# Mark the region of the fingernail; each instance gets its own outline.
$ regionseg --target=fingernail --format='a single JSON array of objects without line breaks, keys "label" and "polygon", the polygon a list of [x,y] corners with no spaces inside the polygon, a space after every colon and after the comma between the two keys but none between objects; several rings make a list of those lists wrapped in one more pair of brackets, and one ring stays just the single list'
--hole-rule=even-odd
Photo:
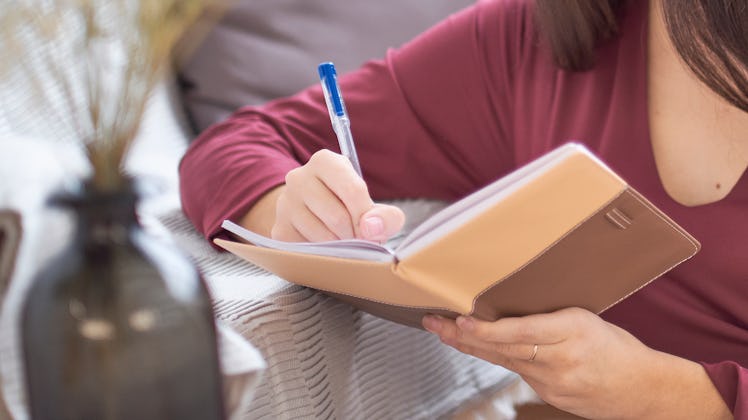
[{"label": "fingernail", "polygon": [[457,324],[459,328],[465,331],[472,331],[475,327],[475,322],[471,317],[459,316],[456,321]]},{"label": "fingernail", "polygon": [[380,237],[384,234],[385,229],[383,220],[379,217],[369,217],[364,220],[364,224],[363,228],[365,237],[369,239],[372,239]]},{"label": "fingernail", "polygon": [[422,323],[425,329],[430,332],[434,333],[438,333],[441,328],[441,324],[440,322],[436,317],[432,316],[425,316],[422,321]]}]

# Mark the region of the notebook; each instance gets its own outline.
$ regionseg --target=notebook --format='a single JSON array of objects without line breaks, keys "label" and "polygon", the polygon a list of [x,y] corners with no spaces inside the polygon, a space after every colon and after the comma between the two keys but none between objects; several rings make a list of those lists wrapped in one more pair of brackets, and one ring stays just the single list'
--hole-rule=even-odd
[{"label": "notebook", "polygon": [[291,282],[310,287],[337,297],[363,310],[394,321],[418,327],[423,314],[432,313],[455,318],[459,313],[488,320],[552,311],[567,307],[580,307],[599,313],[635,292],[696,253],[700,247],[698,241],[653,205],[582,145],[571,143],[561,146],[436,213],[413,229],[395,249],[364,240],[344,240],[314,243],[291,243],[274,240],[249,231],[227,220],[223,225],[237,240],[215,239],[217,245]]}]

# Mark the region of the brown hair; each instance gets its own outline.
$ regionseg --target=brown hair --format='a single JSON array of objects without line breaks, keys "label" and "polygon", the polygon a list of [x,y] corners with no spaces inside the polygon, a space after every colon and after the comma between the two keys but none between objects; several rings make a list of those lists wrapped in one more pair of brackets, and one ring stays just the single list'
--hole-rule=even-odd
[{"label": "brown hair", "polygon": [[[678,53],[689,68],[700,80],[734,106],[748,112],[748,6],[744,0],[662,0],[662,8],[668,32]],[[627,0],[535,0],[537,17],[541,30],[547,38],[557,63],[560,67],[575,71],[585,70],[593,67],[595,48],[618,33],[617,18]]]}]

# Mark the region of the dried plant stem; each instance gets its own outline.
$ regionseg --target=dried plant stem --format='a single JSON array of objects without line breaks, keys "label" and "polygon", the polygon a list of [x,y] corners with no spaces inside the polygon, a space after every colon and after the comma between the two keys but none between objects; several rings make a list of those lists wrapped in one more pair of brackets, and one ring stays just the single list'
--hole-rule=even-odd
[{"label": "dried plant stem", "polygon": [[[10,46],[16,57],[6,57],[12,64],[0,64],[0,86],[4,71],[15,68],[44,99],[50,94],[46,88],[53,85],[57,90],[59,101],[44,101],[55,118],[70,122],[82,143],[92,167],[92,182],[95,188],[106,191],[119,189],[125,181],[122,166],[139,130],[150,96],[170,62],[175,46],[184,33],[198,18],[210,0],[18,0],[0,6],[0,46]],[[41,46],[42,57],[31,60],[31,53],[22,47],[29,38],[37,42],[25,45]],[[69,32],[71,22],[80,23],[80,32]],[[27,28],[23,36],[18,36],[19,28]],[[61,57],[71,63],[68,68]],[[55,106],[61,100],[63,107]]]}]

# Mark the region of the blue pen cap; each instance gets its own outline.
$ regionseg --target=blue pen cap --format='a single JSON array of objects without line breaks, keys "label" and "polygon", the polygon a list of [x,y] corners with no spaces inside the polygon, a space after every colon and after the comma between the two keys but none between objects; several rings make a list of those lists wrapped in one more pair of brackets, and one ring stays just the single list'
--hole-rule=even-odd
[{"label": "blue pen cap", "polygon": [[321,80],[325,85],[330,96],[334,113],[338,116],[345,116],[345,109],[339,87],[337,81],[337,75],[335,67],[332,62],[323,62],[318,67],[318,72]]}]

